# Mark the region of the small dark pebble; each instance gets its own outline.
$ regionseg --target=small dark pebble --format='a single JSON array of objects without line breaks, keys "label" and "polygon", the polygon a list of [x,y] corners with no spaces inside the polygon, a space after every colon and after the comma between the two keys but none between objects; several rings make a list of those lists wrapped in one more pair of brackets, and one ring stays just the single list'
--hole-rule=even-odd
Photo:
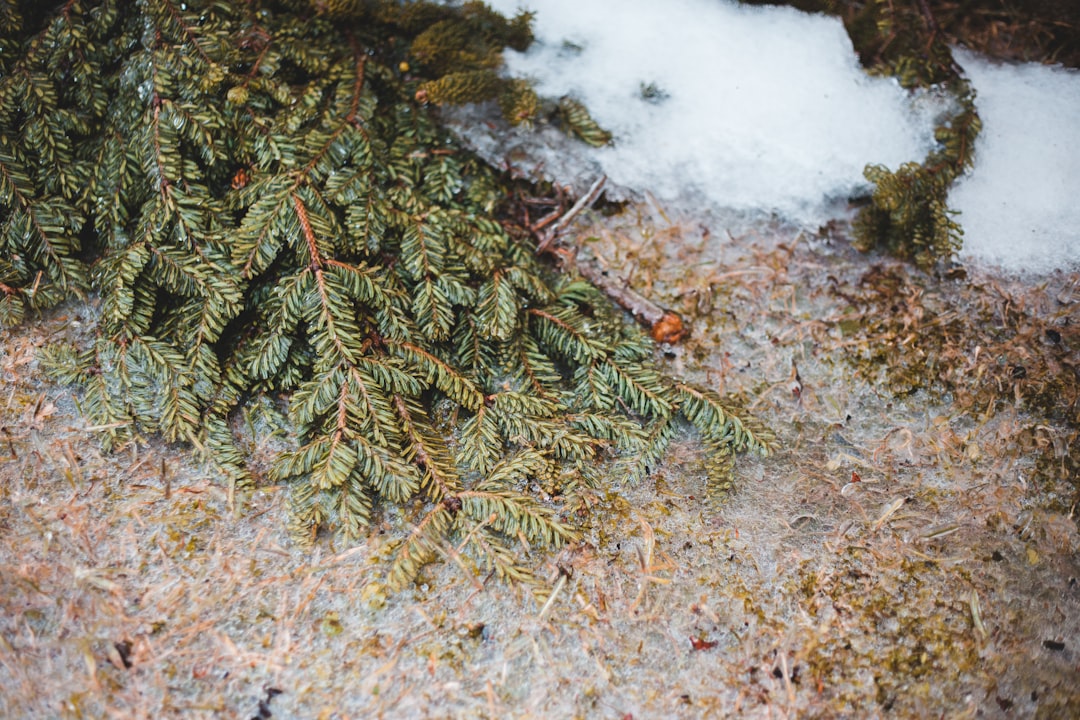
[{"label": "small dark pebble", "polygon": [[1054,651],[1063,651],[1066,645],[1062,642],[1051,640],[1043,640],[1042,646],[1048,649]]},{"label": "small dark pebble", "polygon": [[1012,700],[1008,698],[997,697],[996,701],[1002,711],[1008,711],[1012,708],[1014,704]]},{"label": "small dark pebble", "polygon": [[1060,332],[1052,328],[1046,328],[1045,333],[1046,337],[1052,342],[1056,344],[1061,343],[1061,337]]},{"label": "small dark pebble", "polygon": [[268,686],[264,688],[265,698],[260,700],[258,704],[258,709],[256,714],[252,716],[251,720],[269,720],[273,714],[269,706],[270,700],[284,692],[276,687]]},{"label": "small dark pebble", "polygon": [[1004,560],[1004,556],[1000,552],[995,550],[991,555],[991,559],[996,562],[1000,562]]},{"label": "small dark pebble", "polygon": [[130,669],[133,665],[131,660],[132,644],[129,640],[124,640],[113,644],[123,664],[125,669]]}]

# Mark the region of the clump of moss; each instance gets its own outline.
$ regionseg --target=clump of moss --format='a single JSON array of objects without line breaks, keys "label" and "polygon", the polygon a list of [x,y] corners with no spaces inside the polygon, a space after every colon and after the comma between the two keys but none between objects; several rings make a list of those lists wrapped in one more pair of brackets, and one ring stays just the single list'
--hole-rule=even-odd
[{"label": "clump of moss", "polygon": [[835,327],[854,342],[846,360],[869,380],[883,379],[893,393],[902,395],[924,390],[948,398],[957,413],[983,419],[1009,407],[1021,407],[1031,416],[1013,438],[1021,451],[1035,453],[1039,477],[1072,484],[1075,501],[1080,499],[1080,339],[1080,327],[1069,288],[1052,282],[1016,295],[997,282],[987,281],[968,294],[954,293],[948,284],[933,284],[897,266],[874,266],[864,273],[854,293],[833,291],[849,304],[848,317]]},{"label": "clump of moss", "polygon": [[[931,563],[905,559],[897,567],[868,569],[875,561],[863,556],[869,551],[854,546],[846,548],[826,570],[805,562],[789,588],[814,623],[829,618],[829,631],[816,634],[816,640],[798,654],[812,680],[822,691],[825,705],[838,714],[893,712],[916,717],[939,705],[941,696],[963,691],[980,670],[980,652],[967,602],[954,591],[948,592],[940,569]],[[872,681],[876,707],[864,707],[868,695],[861,692],[850,693],[843,688],[857,688]]]}]

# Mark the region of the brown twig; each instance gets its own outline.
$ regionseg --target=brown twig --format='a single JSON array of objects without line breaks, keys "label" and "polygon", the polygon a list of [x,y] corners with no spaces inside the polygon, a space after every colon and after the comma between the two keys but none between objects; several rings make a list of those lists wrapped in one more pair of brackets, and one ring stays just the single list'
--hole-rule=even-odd
[{"label": "brown twig", "polygon": [[537,250],[539,253],[548,252],[570,225],[574,219],[579,213],[593,205],[599,197],[606,180],[606,176],[602,176],[596,180],[585,195],[581,196],[569,210],[550,228],[541,234]]},{"label": "brown twig", "polygon": [[676,313],[662,307],[642,296],[626,285],[624,281],[610,277],[606,272],[590,263],[578,262],[577,267],[580,274],[600,289],[628,312],[640,323],[648,328],[653,339],[662,343],[676,343],[686,335],[686,328],[680,316]]},{"label": "brown twig", "polygon": [[562,266],[569,257],[573,257],[579,273],[631,314],[636,320],[647,328],[655,341],[662,343],[676,343],[686,335],[687,329],[681,317],[676,313],[666,309],[649,300],[628,287],[624,280],[612,278],[603,270],[593,264],[576,260],[576,247],[566,252],[558,252],[561,237],[569,228],[576,216],[593,205],[600,195],[607,176],[601,176],[590,188],[587,193],[579,198],[570,209],[555,221],[558,213],[552,213],[530,228],[539,238],[537,253],[551,253]]}]

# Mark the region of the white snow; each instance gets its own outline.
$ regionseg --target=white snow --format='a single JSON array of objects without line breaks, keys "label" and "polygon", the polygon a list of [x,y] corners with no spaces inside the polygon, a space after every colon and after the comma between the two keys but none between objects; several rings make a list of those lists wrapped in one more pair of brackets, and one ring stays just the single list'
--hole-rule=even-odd
[{"label": "white snow", "polygon": [[[890,78],[871,78],[863,72],[840,20],[783,8],[748,8],[717,0],[531,0],[538,42],[524,54],[507,53],[509,73],[531,77],[542,95],[557,97],[568,94],[584,101],[599,123],[616,134],[616,147],[594,152],[604,171],[618,184],[648,190],[665,199],[697,195],[722,208],[775,212],[795,221],[816,224],[829,218],[828,201],[846,198],[867,184],[861,172],[869,161],[893,166],[923,158],[932,144],[933,108],[915,109],[911,98]],[[496,0],[490,4],[506,14],[521,7],[519,0]],[[665,95],[658,103],[642,98],[642,88],[652,85]]]},{"label": "white snow", "polygon": [[950,206],[962,212],[959,219],[966,233],[961,257],[999,265],[1010,271],[1046,272],[1058,268],[1080,266],[1080,72],[1032,64],[1018,65],[995,64],[968,51],[956,50],[954,54],[977,90],[976,104],[984,127],[975,144],[975,166],[969,177],[960,179],[950,196]]},{"label": "white snow", "polygon": [[[842,200],[869,188],[861,173],[868,162],[895,168],[905,161],[921,161],[933,144],[932,127],[945,102],[928,94],[911,97],[892,79],[867,77],[839,20],[780,7],[750,8],[718,0],[488,0],[501,13],[534,10],[537,41],[525,54],[507,52],[509,73],[531,77],[542,95],[557,97],[568,94],[585,102],[596,119],[616,136],[616,147],[582,151],[583,174],[603,170],[615,183],[671,200],[703,202],[713,209],[772,214],[812,227],[843,212]],[[1077,74],[1038,67],[994,67],[963,52],[959,56],[973,78],[985,129],[977,147],[977,169],[951,196],[966,232],[964,259],[1002,265],[1007,269],[1044,271],[1080,262],[1080,79]],[[651,102],[642,95],[649,86],[662,92],[661,100]]]}]

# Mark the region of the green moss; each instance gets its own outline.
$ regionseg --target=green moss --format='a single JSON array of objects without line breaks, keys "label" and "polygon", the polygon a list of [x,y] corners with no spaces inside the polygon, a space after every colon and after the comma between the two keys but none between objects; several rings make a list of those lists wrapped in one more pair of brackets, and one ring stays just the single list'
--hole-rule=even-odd
[{"label": "green moss", "polygon": [[860,279],[856,293],[842,296],[851,309],[837,326],[852,343],[842,360],[868,381],[883,384],[897,397],[924,391],[949,401],[955,417],[974,423],[1011,408],[1021,408],[1030,414],[1009,438],[1018,454],[1035,456],[1037,477],[1047,482],[1070,484],[1072,492],[1057,499],[1065,513],[1080,497],[1080,364],[1071,349],[1080,345],[1080,326],[1071,320],[1072,310],[1058,301],[1064,289],[1050,284],[1026,291],[1023,299],[990,282],[969,296],[894,266],[870,268]]},{"label": "green moss", "polygon": [[[898,566],[870,569],[876,565],[865,549],[849,546],[829,568],[819,568],[808,562],[791,582],[790,590],[814,623],[824,623],[812,641],[796,655],[808,666],[806,672],[824,695],[826,709],[839,714],[892,712],[906,716],[920,714],[940,705],[940,697],[961,693],[980,668],[980,654],[969,611],[962,597],[961,584],[944,574],[935,564],[903,559]],[[869,681],[875,688],[872,696],[861,689]],[[863,704],[873,697],[874,707]]]}]

